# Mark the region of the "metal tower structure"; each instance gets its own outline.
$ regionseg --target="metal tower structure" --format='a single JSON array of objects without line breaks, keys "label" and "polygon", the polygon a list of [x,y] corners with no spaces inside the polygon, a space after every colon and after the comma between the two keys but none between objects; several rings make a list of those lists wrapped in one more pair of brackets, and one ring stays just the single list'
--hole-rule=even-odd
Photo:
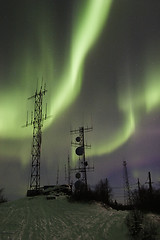
[{"label": "metal tower structure", "polygon": [[140,194],[141,188],[139,179],[138,177],[137,183],[138,187],[138,191],[139,195],[140,197]]},{"label": "metal tower structure", "polygon": [[[31,154],[32,158],[31,169],[30,184],[29,188],[27,192],[27,196],[36,195],[40,194],[40,161],[41,149],[42,137],[42,133],[43,121],[46,120],[47,116],[47,104],[46,107],[46,112],[44,115],[42,109],[43,97],[46,93],[47,91],[45,86],[44,84],[44,89],[40,88],[39,92],[36,90],[34,95],[28,98],[30,101],[30,99],[34,99],[34,115],[32,111],[31,114],[31,120],[29,124],[27,118],[26,125],[26,126],[31,125],[33,125],[33,134],[32,149]],[[27,113],[27,117],[28,119],[28,115]]]},{"label": "metal tower structure", "polygon": [[128,177],[127,165],[126,161],[123,161],[124,173],[124,203],[127,204],[131,205],[131,194],[129,182]]},{"label": "metal tower structure", "polygon": [[78,179],[81,178],[81,180],[84,184],[86,189],[88,189],[87,180],[87,172],[92,171],[94,171],[94,167],[90,167],[88,166],[88,162],[86,160],[85,153],[85,149],[90,149],[91,147],[91,145],[89,145],[85,144],[85,138],[84,136],[86,132],[89,132],[93,130],[93,128],[91,127],[81,127],[78,129],[70,131],[71,134],[78,134],[78,136],[76,138],[76,142],[73,143],[73,141],[71,144],[76,147],[77,147],[75,152],[79,157],[79,167],[77,168],[72,169],[72,170],[77,171],[76,176]]},{"label": "metal tower structure", "polygon": [[67,168],[65,163],[65,181],[67,181],[67,182],[70,187],[71,183],[71,171],[70,160],[69,153],[68,155]]},{"label": "metal tower structure", "polygon": [[71,174],[70,169],[71,171],[70,162],[70,158],[68,154],[68,185],[71,185]]},{"label": "metal tower structure", "polygon": [[149,191],[150,195],[152,195],[152,191],[153,191],[152,187],[152,183],[153,183],[151,178],[151,174],[152,173],[148,172],[148,181],[146,181],[146,184],[150,185],[149,186]]}]

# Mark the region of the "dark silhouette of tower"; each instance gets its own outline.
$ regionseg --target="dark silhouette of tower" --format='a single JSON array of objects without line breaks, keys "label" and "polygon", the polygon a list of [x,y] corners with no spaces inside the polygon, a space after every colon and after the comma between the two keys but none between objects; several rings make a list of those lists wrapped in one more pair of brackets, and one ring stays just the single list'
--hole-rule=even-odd
[{"label": "dark silhouette of tower", "polygon": [[140,197],[140,192],[141,188],[139,179],[138,177],[137,183],[138,187],[138,192]]},{"label": "dark silhouette of tower", "polygon": [[152,173],[148,172],[149,184],[149,191],[151,195],[152,193],[152,187],[151,174]]},{"label": "dark silhouette of tower", "polygon": [[[38,93],[36,89],[36,91],[34,95],[28,98],[29,99],[34,99],[34,115],[32,111],[31,116],[31,120],[29,124],[27,118],[26,125],[26,126],[31,125],[33,125],[33,134],[32,149],[31,154],[32,158],[31,169],[30,184],[29,188],[27,192],[27,196],[32,196],[40,194],[40,163],[41,149],[42,137],[42,133],[43,121],[46,120],[47,116],[47,112],[44,115],[42,109],[43,97],[46,93],[47,91],[45,86],[44,85],[44,89],[42,89],[42,85]],[[46,111],[47,111],[47,107],[46,106]]]},{"label": "dark silhouette of tower", "polygon": [[150,195],[152,195],[152,191],[153,191],[152,187],[152,183],[153,183],[151,179],[151,174],[152,173],[148,172],[148,181],[146,182],[149,186],[149,191]]},{"label": "dark silhouette of tower", "polygon": [[71,171],[70,162],[70,158],[68,154],[68,185],[72,184],[71,183]]},{"label": "dark silhouette of tower", "polygon": [[131,205],[132,201],[131,203],[131,195],[129,182],[128,177],[127,165],[126,161],[123,161],[124,173],[124,200],[125,204]]},{"label": "dark silhouette of tower", "polygon": [[84,184],[86,189],[88,189],[87,180],[87,172],[90,171],[94,171],[94,167],[90,167],[88,166],[88,162],[86,160],[85,153],[85,149],[90,149],[91,147],[91,145],[89,145],[85,144],[85,136],[84,136],[86,132],[89,132],[93,130],[93,128],[91,127],[81,127],[78,129],[70,131],[72,135],[73,134],[78,134],[78,136],[76,138],[76,142],[72,143],[72,145],[77,147],[75,152],[79,157],[79,167],[77,168],[72,169],[72,170],[77,171],[76,176],[79,180],[81,177],[81,180]]},{"label": "dark silhouette of tower", "polygon": [[68,155],[67,168],[65,163],[65,181],[67,181],[67,182],[70,187],[71,183],[71,170],[70,161],[70,157],[68,153]]}]

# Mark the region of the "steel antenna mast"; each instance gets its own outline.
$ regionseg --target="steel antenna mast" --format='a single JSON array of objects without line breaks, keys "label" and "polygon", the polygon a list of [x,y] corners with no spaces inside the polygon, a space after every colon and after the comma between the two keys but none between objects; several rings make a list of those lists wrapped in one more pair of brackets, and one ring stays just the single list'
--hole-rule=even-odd
[{"label": "steel antenna mast", "polygon": [[[85,149],[90,149],[91,147],[91,145],[89,145],[85,144],[84,135],[87,132],[89,132],[93,130],[93,128],[91,127],[81,127],[78,129],[70,131],[71,134],[77,134],[80,136],[76,137],[76,142],[72,143],[74,142],[70,143],[78,148],[76,148],[76,153],[79,157],[80,162],[80,166],[77,168],[71,170],[80,171],[78,172],[82,173],[82,178],[81,176],[82,181],[85,185],[86,189],[88,189],[87,178],[87,172],[92,171],[94,171],[94,167],[90,167],[88,166],[88,162],[86,160],[85,153]],[[82,156],[82,160],[81,158]]]},{"label": "steel antenna mast", "polygon": [[[124,173],[124,199],[125,203],[129,204],[130,206],[131,204],[131,194],[129,182],[128,177],[127,165],[126,161],[123,161]],[[127,192],[127,197],[126,195]]]},{"label": "steel antenna mast", "polygon": [[[47,92],[46,87],[44,84],[44,89],[40,88],[39,92],[36,90],[34,95],[28,98],[28,100],[33,99],[34,99],[34,115],[32,111],[31,116],[31,121],[30,123],[26,122],[26,126],[31,125],[33,125],[33,133],[32,148],[31,155],[32,159],[31,168],[30,185],[28,190],[27,192],[27,196],[32,196],[40,194],[40,163],[41,149],[42,137],[42,133],[43,121],[46,120],[47,116],[47,112],[44,115],[42,109],[43,97],[46,93]],[[47,107],[46,110],[47,111]]]},{"label": "steel antenna mast", "polygon": [[68,184],[70,187],[71,181],[71,176],[70,169],[71,171],[70,162],[70,158],[68,154]]}]

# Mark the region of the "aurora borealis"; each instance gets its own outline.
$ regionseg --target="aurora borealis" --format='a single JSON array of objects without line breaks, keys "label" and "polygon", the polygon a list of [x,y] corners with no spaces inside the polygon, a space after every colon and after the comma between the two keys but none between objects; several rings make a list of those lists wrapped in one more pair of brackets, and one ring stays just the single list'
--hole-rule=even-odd
[{"label": "aurora borealis", "polygon": [[[160,49],[159,45],[160,37],[159,25],[160,21],[159,11],[160,5],[159,1],[113,0],[81,0],[44,0],[14,1],[8,0],[1,4],[0,25],[1,32],[0,45],[0,79],[1,83],[0,94],[0,162],[1,166],[0,179],[9,196],[15,195],[9,186],[16,174],[15,184],[19,186],[17,195],[22,195],[27,184],[28,170],[30,166],[30,156],[32,136],[32,127],[22,128],[25,123],[27,111],[33,110],[33,102],[26,99],[33,95],[36,87],[41,85],[42,78],[46,83],[48,91],[45,99],[48,105],[48,114],[53,116],[44,124],[42,146],[42,181],[55,182],[57,165],[61,166],[61,177],[63,183],[64,167],[68,154],[71,150],[71,144],[70,129],[77,128],[82,125],[93,125],[94,132],[87,134],[88,142],[92,144],[92,149],[87,151],[87,157],[96,164],[94,176],[89,176],[91,183],[107,175],[116,184],[116,180],[122,176],[122,163],[125,158],[131,168],[130,175],[133,183],[138,176],[143,183],[149,169],[153,174],[154,181],[158,182],[160,178],[158,170],[160,166],[159,161],[160,156],[159,147],[160,137],[159,133],[160,107]],[[23,185],[18,184],[21,180]]]},{"label": "aurora borealis", "polygon": [[[54,39],[49,36],[53,34],[53,23],[46,20],[47,16],[44,14],[43,3],[38,10],[34,4],[25,4],[28,8],[26,11],[26,18],[23,20],[25,25],[31,16],[33,26],[29,25],[29,33],[35,35],[35,42],[33,42],[32,36],[29,40],[25,33],[22,49],[20,47],[19,51],[22,52],[19,56],[14,59],[13,66],[11,66],[11,74],[8,75],[9,81],[16,72],[17,79],[21,79],[19,85],[24,84],[26,90],[30,77],[36,84],[37,78],[42,78],[47,79],[51,86],[51,90],[54,94],[50,93],[50,97],[49,101],[50,105],[50,113],[54,116],[52,119],[57,117],[57,116],[69,103],[73,102],[79,91],[81,86],[84,61],[87,53],[97,39],[100,32],[108,15],[111,4],[111,0],[105,1],[101,0],[97,3],[96,1],[89,1],[81,7],[78,14],[80,15],[78,21],[75,16],[75,26],[73,26],[70,47],[69,45],[70,51],[68,54],[69,61],[66,61],[64,68],[62,68],[61,75],[57,77],[59,79],[54,81],[54,69],[56,66],[56,57],[54,61]],[[15,129],[15,123],[19,119],[23,120],[24,111],[23,110],[24,106],[20,109],[16,109],[14,106],[20,101],[17,96],[21,94],[21,89],[16,89],[8,93],[13,101],[13,103],[6,99],[6,92],[2,97],[2,102],[6,102],[6,107],[2,103],[1,109],[2,113],[2,117],[0,125],[2,134],[5,137],[23,137],[26,131],[19,130]],[[13,119],[7,117],[7,125],[5,124],[5,116],[9,113],[13,114]],[[38,11],[38,15],[34,16],[35,12],[31,8],[33,7]],[[33,92],[32,88],[25,92],[29,95]],[[53,89],[52,82],[56,91],[55,93]],[[16,20],[20,21],[22,19],[18,17]],[[94,22],[95,27],[91,28]],[[36,51],[32,50],[36,47]],[[8,125],[10,129],[6,126]]]}]

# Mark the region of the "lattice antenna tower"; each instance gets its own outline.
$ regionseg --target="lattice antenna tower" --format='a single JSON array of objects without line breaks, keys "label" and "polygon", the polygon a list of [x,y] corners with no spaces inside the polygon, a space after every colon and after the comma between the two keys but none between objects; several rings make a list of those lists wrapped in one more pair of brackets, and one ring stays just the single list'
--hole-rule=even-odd
[{"label": "lattice antenna tower", "polygon": [[91,127],[81,127],[78,129],[70,131],[71,134],[78,134],[78,136],[76,138],[76,142],[73,143],[73,141],[71,144],[76,147],[76,153],[79,157],[79,167],[71,170],[78,171],[76,175],[76,176],[79,180],[80,177],[82,181],[85,185],[86,189],[88,188],[87,179],[87,172],[92,171],[94,171],[94,167],[90,167],[88,166],[88,162],[86,160],[85,153],[85,149],[90,149],[91,147],[91,145],[85,144],[85,136],[84,136],[86,132],[89,132],[93,130],[93,128]]},{"label": "lattice antenna tower", "polygon": [[130,205],[131,205],[131,194],[129,182],[128,177],[127,165],[126,161],[123,161],[124,173],[124,203]]},{"label": "lattice antenna tower", "polygon": [[152,185],[153,183],[151,178],[151,174],[152,173],[148,172],[148,181],[146,181],[146,184],[150,185],[149,186],[149,192],[151,195],[153,190]]},{"label": "lattice antenna tower", "polygon": [[67,165],[67,167],[65,163],[65,181],[67,181],[68,185],[71,185],[71,171],[70,158],[69,154],[68,153]]},{"label": "lattice antenna tower", "polygon": [[34,126],[33,127],[33,137],[31,155],[32,159],[31,168],[30,185],[29,188],[27,192],[27,196],[34,195],[38,195],[40,192],[40,163],[41,149],[42,137],[42,133],[43,121],[47,119],[47,103],[46,106],[46,111],[44,115],[43,112],[43,98],[47,91],[46,88],[46,84],[42,90],[42,84],[41,87],[39,91],[36,90],[34,95],[28,98],[28,100],[33,99],[34,99],[34,112],[35,113],[31,112],[31,120],[32,121],[28,122],[28,112],[27,115],[26,127],[30,125]]},{"label": "lattice antenna tower", "polygon": [[71,172],[70,159],[69,154],[68,157],[68,185],[72,184],[71,183]]}]

